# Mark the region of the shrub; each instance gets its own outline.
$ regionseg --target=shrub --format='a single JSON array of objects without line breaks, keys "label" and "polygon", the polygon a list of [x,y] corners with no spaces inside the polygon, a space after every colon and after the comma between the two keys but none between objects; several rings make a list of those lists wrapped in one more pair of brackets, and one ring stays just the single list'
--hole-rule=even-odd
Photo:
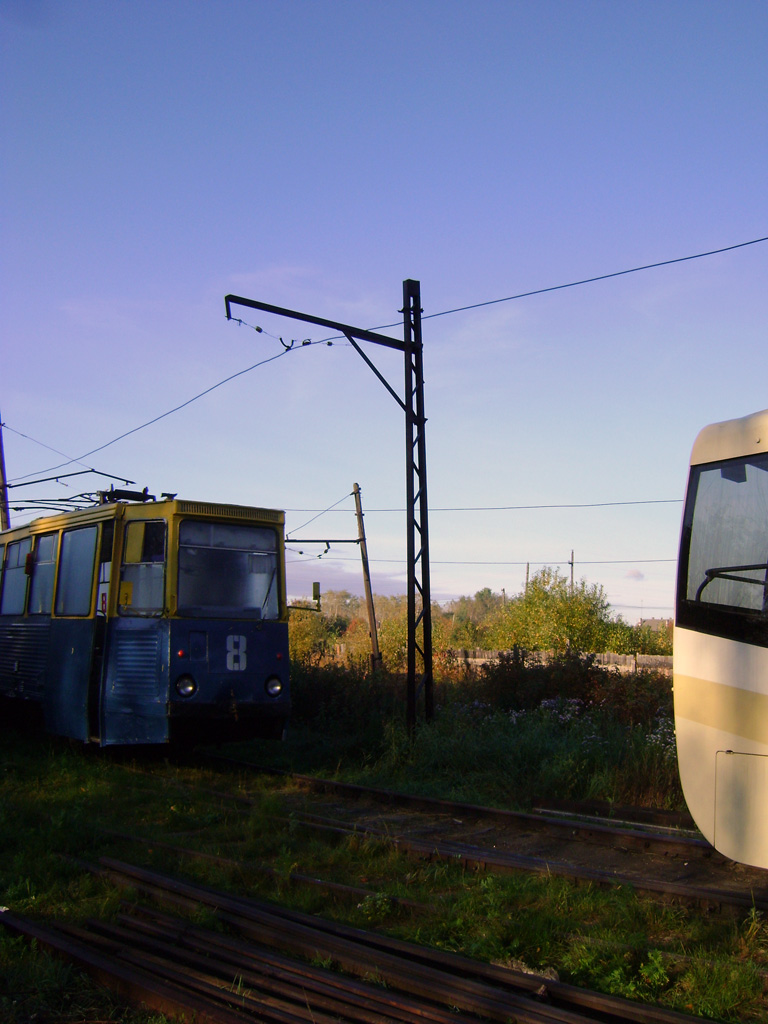
[{"label": "shrub", "polygon": [[538,706],[543,700],[561,698],[588,699],[597,677],[602,671],[594,666],[594,656],[564,653],[545,664],[535,656],[519,648],[515,648],[510,652],[500,652],[497,660],[481,666],[475,678],[468,686],[476,692],[477,699],[488,701],[495,707],[505,710],[531,709]]},{"label": "shrub", "polygon": [[593,674],[587,698],[596,706],[615,715],[622,724],[629,725],[634,724],[650,727],[660,718],[672,719],[673,713],[672,687],[670,678],[663,673],[649,670],[630,674],[623,674],[615,670],[604,669]]},{"label": "shrub", "polygon": [[403,676],[383,672],[365,677],[345,667],[293,666],[293,742],[312,754],[317,768],[338,770],[343,762],[345,775],[360,781],[477,802],[497,802],[510,806],[526,806],[530,801],[566,797],[678,807],[682,802],[676,763],[669,680],[656,672],[625,676],[595,666],[592,658],[566,655],[549,665],[531,661],[524,652],[515,651],[463,679],[442,679],[435,685],[435,719],[409,734],[405,724],[405,681]]}]

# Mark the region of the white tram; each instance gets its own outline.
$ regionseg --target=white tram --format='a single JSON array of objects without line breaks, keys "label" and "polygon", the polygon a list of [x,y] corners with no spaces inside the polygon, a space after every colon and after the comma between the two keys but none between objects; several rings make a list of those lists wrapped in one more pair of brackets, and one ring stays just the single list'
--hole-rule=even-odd
[{"label": "white tram", "polygon": [[693,446],[680,544],[674,642],[674,706],[679,768],[685,800],[700,830],[719,852],[737,861],[768,869],[768,414],[768,409],[742,418],[707,426],[700,432]]}]

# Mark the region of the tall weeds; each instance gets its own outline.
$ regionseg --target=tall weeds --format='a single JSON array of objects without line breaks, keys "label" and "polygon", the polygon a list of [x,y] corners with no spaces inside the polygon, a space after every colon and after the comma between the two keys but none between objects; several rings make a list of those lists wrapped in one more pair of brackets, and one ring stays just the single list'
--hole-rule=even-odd
[{"label": "tall weeds", "polygon": [[294,723],[292,743],[306,755],[311,748],[315,764],[361,780],[449,797],[524,807],[534,801],[557,797],[586,798],[669,807],[683,807],[676,764],[670,680],[659,673],[643,672],[628,676],[597,667],[590,658],[567,654],[548,666],[529,661],[523,652],[515,652],[476,672],[446,673],[436,684],[436,714],[433,722],[421,724],[411,736],[405,728],[405,684],[401,677],[385,674],[364,678],[340,667],[300,669],[294,680]]}]

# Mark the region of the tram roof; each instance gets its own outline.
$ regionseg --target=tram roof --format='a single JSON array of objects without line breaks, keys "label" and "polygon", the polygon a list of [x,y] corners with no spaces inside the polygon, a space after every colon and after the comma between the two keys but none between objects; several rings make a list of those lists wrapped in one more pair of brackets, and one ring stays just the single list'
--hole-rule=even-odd
[{"label": "tram roof", "polygon": [[174,515],[188,515],[255,523],[270,523],[283,526],[285,521],[285,511],[257,507],[178,499],[151,502],[111,502],[84,509],[59,513],[37,518],[4,531],[0,536],[10,536],[17,533],[35,533],[95,522],[126,515],[130,518],[167,518]]},{"label": "tram roof", "polygon": [[695,465],[752,455],[768,451],[768,409],[742,417],[708,425],[700,431],[694,443],[690,460],[691,465]]}]

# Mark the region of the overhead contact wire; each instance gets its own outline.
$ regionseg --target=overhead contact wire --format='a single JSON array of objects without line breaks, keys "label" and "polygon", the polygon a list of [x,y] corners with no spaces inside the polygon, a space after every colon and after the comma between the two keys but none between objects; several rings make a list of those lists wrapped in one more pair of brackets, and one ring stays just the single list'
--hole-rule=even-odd
[{"label": "overhead contact wire", "polygon": [[[559,285],[532,290],[500,298],[472,304],[422,316],[422,320],[440,317],[504,302],[556,291],[652,269],[723,253],[768,241],[768,235],[752,240],[704,252],[595,276]],[[284,351],[229,376],[177,406],[126,432],[77,458],[70,459],[66,462],[37,472],[50,472],[86,458],[151,425],[177,412],[227,383],[294,350],[294,340],[288,345],[278,336]],[[300,347],[323,343],[330,344],[336,338],[330,338],[319,341],[301,340]],[[238,318],[233,321],[261,333],[269,333]],[[394,323],[372,328],[378,330],[400,325]],[[22,480],[37,473],[31,473],[13,480]]]}]

